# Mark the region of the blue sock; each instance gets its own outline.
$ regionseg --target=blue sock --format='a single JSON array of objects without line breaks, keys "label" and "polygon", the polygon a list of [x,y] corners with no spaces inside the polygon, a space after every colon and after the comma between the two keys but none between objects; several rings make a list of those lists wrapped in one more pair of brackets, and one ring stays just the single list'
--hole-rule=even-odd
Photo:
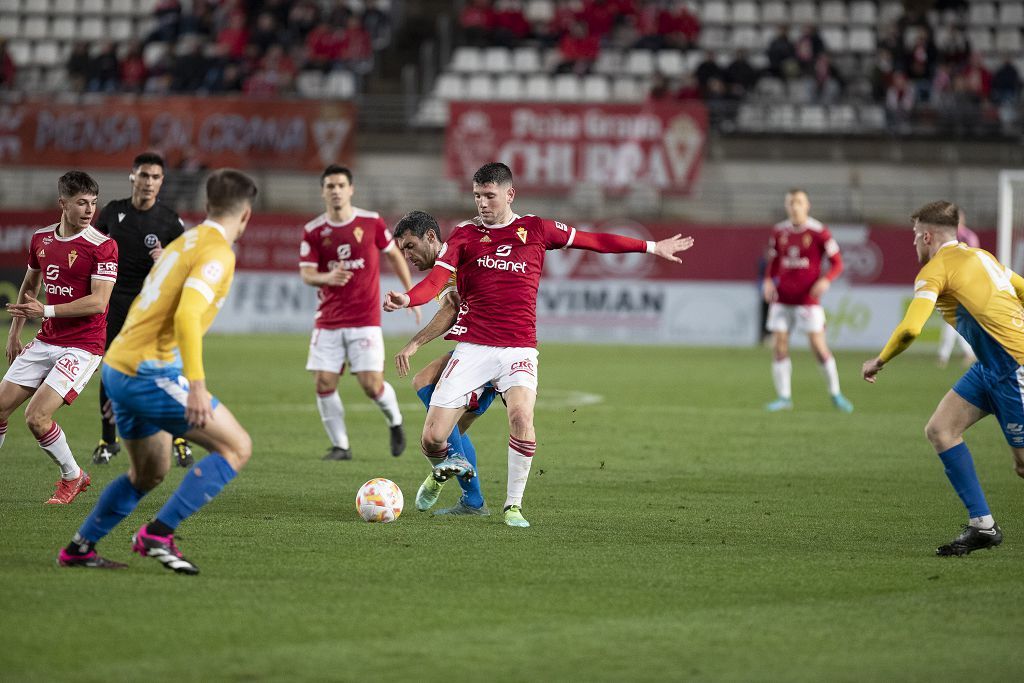
[{"label": "blue sock", "polygon": [[967,509],[971,518],[984,516],[990,514],[989,508],[978,479],[971,454],[965,443],[960,444],[938,454],[945,467],[945,472],[954,489]]},{"label": "blue sock", "polygon": [[134,510],[146,493],[138,491],[131,483],[127,474],[123,474],[109,483],[99,497],[96,504],[78,531],[80,536],[90,542],[96,543],[108,534],[119,523]]},{"label": "blue sock", "polygon": [[462,450],[464,455],[477,471],[477,475],[467,482],[460,478],[458,479],[460,486],[464,492],[463,496],[465,504],[471,507],[478,508],[484,506],[484,500],[480,486],[480,479],[475,448],[468,434],[461,434],[461,440]]},{"label": "blue sock", "polygon": [[205,504],[211,500],[236,476],[236,472],[219,453],[211,452],[205,458],[194,465],[187,473],[176,491],[158,513],[155,518],[172,529],[176,528],[182,521],[196,512]]}]

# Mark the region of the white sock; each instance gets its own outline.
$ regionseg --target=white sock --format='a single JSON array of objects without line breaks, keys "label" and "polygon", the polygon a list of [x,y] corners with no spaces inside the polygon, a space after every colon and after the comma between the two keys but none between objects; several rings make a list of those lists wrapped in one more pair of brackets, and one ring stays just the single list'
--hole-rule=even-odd
[{"label": "white sock", "polygon": [[524,493],[536,448],[536,442],[523,441],[510,436],[508,452],[508,467],[507,496],[504,507],[512,505],[521,506]]},{"label": "white sock", "polygon": [[333,446],[338,448],[349,449],[349,441],[344,419],[345,413],[339,394],[335,391],[325,395],[317,395],[317,405],[324,427]]},{"label": "white sock", "polygon": [[374,401],[384,414],[390,427],[398,426],[402,424],[403,418],[398,405],[396,392],[390,384],[385,381],[381,392]]},{"label": "white sock", "polygon": [[833,356],[830,356],[820,367],[822,371],[825,375],[827,380],[829,395],[834,396],[840,394],[840,386],[837,367]]},{"label": "white sock", "polygon": [[76,479],[81,475],[81,471],[68,445],[65,435],[57,423],[53,422],[50,430],[38,442],[40,446],[60,468],[62,478],[68,480]]},{"label": "white sock", "polygon": [[2,420],[4,421],[0,421],[0,447],[2,447],[6,436],[8,425],[7,420]]},{"label": "white sock", "polygon": [[787,357],[781,360],[773,360],[772,365],[772,375],[776,392],[778,397],[787,400],[791,400],[791,376],[792,366],[790,357]]},{"label": "white sock", "polygon": [[970,518],[969,525],[981,529],[989,529],[993,527],[995,523],[994,519],[992,515],[985,515],[983,516]]}]

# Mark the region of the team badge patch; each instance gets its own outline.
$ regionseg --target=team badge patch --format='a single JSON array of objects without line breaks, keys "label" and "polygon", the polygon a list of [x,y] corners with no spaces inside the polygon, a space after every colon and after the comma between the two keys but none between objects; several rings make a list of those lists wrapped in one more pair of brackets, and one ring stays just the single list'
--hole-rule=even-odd
[{"label": "team badge patch", "polygon": [[224,269],[221,263],[217,261],[211,261],[203,266],[202,273],[203,278],[208,281],[214,283],[220,280],[223,274]]},{"label": "team badge patch", "polygon": [[69,267],[73,266],[74,262],[77,260],[78,254],[77,250],[73,249],[68,253],[68,263]]},{"label": "team badge patch", "polygon": [[357,242],[357,243],[361,243],[362,236],[364,235],[364,231],[361,227],[357,227],[353,230],[353,234]]},{"label": "team badge patch", "polygon": [[527,240],[527,236],[528,232],[526,228],[521,226],[516,229],[516,234],[522,242],[525,244]]},{"label": "team badge patch", "polygon": [[152,249],[159,246],[159,240],[157,235],[151,233],[146,235],[144,239],[144,244],[148,249]]},{"label": "team badge patch", "polygon": [[810,246],[812,240],[811,235],[808,234],[803,236],[803,244],[804,248],[806,248]]}]

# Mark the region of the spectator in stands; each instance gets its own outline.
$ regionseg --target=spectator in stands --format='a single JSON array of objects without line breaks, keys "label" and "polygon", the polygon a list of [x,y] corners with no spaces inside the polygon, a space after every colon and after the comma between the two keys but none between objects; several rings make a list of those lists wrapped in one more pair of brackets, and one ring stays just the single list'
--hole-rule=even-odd
[{"label": "spectator in stands", "polygon": [[379,50],[387,46],[390,42],[391,30],[391,24],[389,15],[379,7],[379,0],[368,0],[361,18],[363,26],[369,35],[374,49]]},{"label": "spectator in stands", "polygon": [[907,78],[905,73],[897,70],[893,75],[892,81],[886,93],[885,106],[887,122],[891,131],[898,134],[905,133],[908,129],[908,124],[916,103],[914,88]]},{"label": "spectator in stands", "polygon": [[767,55],[769,62],[769,71],[778,78],[786,79],[792,76],[797,68],[795,60],[795,48],[789,37],[789,31],[787,26],[779,25],[767,49]]},{"label": "spectator in stands", "polygon": [[657,72],[652,76],[651,84],[648,93],[647,100],[650,102],[661,102],[668,101],[672,96],[669,80],[664,74]]},{"label": "spectator in stands", "polygon": [[309,32],[306,38],[307,60],[307,67],[327,71],[331,69],[334,62],[340,57],[341,49],[342,32],[337,30],[324,20]]},{"label": "spectator in stands", "polygon": [[878,101],[885,101],[888,89],[892,82],[893,75],[897,68],[891,52],[888,48],[880,47],[877,51],[871,69],[870,77],[873,100]]},{"label": "spectator in stands", "polygon": [[276,97],[293,90],[294,82],[297,71],[295,66],[281,45],[271,45],[261,60],[257,69],[244,81],[243,90],[248,96]]},{"label": "spectator in stands", "polygon": [[179,32],[179,25],[182,14],[182,8],[179,0],[158,0],[153,9],[153,14],[155,21],[155,27],[145,40],[146,44],[153,42],[173,42],[177,39]]},{"label": "spectator in stands", "polygon": [[971,44],[966,33],[961,26],[953,26],[944,43],[942,51],[942,57],[948,62],[956,68],[961,67],[967,63],[972,51]]},{"label": "spectator in stands", "polygon": [[556,68],[556,73],[568,73],[585,74],[590,72],[598,56],[600,49],[599,39],[595,36],[589,35],[586,24],[578,20],[572,27],[569,34],[563,37],[559,44],[559,62]]},{"label": "spectator in stands", "polygon": [[877,49],[886,49],[892,57],[896,69],[902,70],[905,50],[902,35],[894,24],[880,30],[876,45]]},{"label": "spectator in stands", "polygon": [[617,18],[617,6],[607,0],[589,0],[585,6],[585,10],[577,18],[586,24],[588,34],[597,38],[602,42],[611,32]]},{"label": "spectator in stands", "polygon": [[827,105],[834,104],[841,94],[844,84],[841,76],[827,53],[822,52],[816,59],[811,73],[807,78],[809,101],[819,104]]},{"label": "spectator in stands", "polygon": [[179,93],[189,93],[197,91],[203,86],[209,66],[209,61],[203,52],[204,44],[197,35],[183,35],[178,41],[176,49],[177,53],[171,71],[171,91]]},{"label": "spectator in stands", "polygon": [[512,47],[519,44],[531,35],[531,27],[524,14],[521,2],[517,0],[498,0],[493,13],[491,39],[493,45]]},{"label": "spectator in stands", "polygon": [[489,43],[490,35],[493,28],[494,14],[489,0],[470,0],[461,11],[459,18],[459,25],[462,32],[464,42],[468,45],[482,47]]},{"label": "spectator in stands", "polygon": [[182,14],[179,23],[179,35],[197,34],[211,40],[216,34],[214,9],[208,1],[202,0],[197,0],[191,4],[191,10]]},{"label": "spectator in stands", "polygon": [[212,93],[237,93],[242,91],[243,87],[244,76],[241,65],[235,62],[226,62],[221,69],[213,72],[213,77],[207,79],[207,89]]},{"label": "spectator in stands", "polygon": [[803,74],[809,74],[813,72],[817,59],[826,49],[816,26],[809,24],[803,27],[800,35],[794,45],[794,56]]},{"label": "spectator in stands", "polygon": [[144,88],[148,73],[143,57],[142,44],[136,41],[130,44],[120,65],[120,77],[121,89],[126,92],[141,93]]},{"label": "spectator in stands", "polygon": [[172,77],[172,72],[174,65],[174,59],[169,53],[165,53],[150,66],[145,84],[144,91],[147,94],[165,95],[170,93],[173,80]]},{"label": "spectator in stands", "polygon": [[639,42],[640,36],[637,25],[636,16],[629,14],[624,14],[618,19],[609,36],[607,43],[610,48],[622,51],[631,49]]},{"label": "spectator in stands", "polygon": [[119,86],[120,67],[116,52],[116,46],[111,42],[106,42],[101,47],[99,51],[89,62],[87,74],[87,82],[86,89],[90,92],[116,92]]},{"label": "spectator in stands", "polygon": [[286,32],[287,31],[290,42],[307,41],[309,35],[320,23],[319,7],[311,0],[301,0],[292,5],[288,15]]},{"label": "spectator in stands", "polygon": [[917,91],[917,99],[926,102],[929,98],[929,94],[937,56],[937,51],[931,37],[930,29],[920,28],[916,32],[913,44],[906,54],[905,67],[908,78],[912,81]]},{"label": "spectator in stands", "polygon": [[[277,27],[285,27],[288,23],[290,12],[294,5],[299,4],[291,2],[293,0],[264,0],[262,4],[262,11],[270,13],[274,17]],[[367,4],[376,4],[372,0]]]},{"label": "spectator in stands", "polygon": [[674,4],[672,11],[661,15],[662,26],[660,32],[665,38],[665,42],[668,47],[685,50],[689,50],[696,47],[701,29],[701,25],[697,16],[691,12],[686,2],[677,0]]},{"label": "spectator in stands", "polygon": [[0,90],[13,90],[16,80],[17,67],[7,49],[6,39],[0,37]]},{"label": "spectator in stands", "polygon": [[74,92],[80,92],[84,91],[87,84],[89,73],[89,67],[91,60],[91,49],[89,43],[83,42],[76,42],[72,48],[65,63],[65,68],[69,84]]},{"label": "spectator in stands", "polygon": [[980,103],[988,100],[990,96],[992,76],[990,71],[986,68],[982,55],[975,51],[970,57],[968,64],[962,71],[967,92],[973,101]]},{"label": "spectator in stands", "polygon": [[261,55],[264,55],[272,45],[278,45],[287,43],[287,37],[282,35],[275,16],[269,12],[264,11],[257,16],[256,25],[250,36],[249,42],[257,46]]},{"label": "spectator in stands", "polygon": [[349,20],[354,14],[352,10],[344,0],[335,0],[328,12],[325,19],[331,25],[337,27],[342,27],[346,26]]},{"label": "spectator in stands", "polygon": [[701,100],[702,98],[700,86],[694,73],[685,73],[682,78],[680,86],[676,94],[677,99],[683,101]]},{"label": "spectator in stands", "polygon": [[363,26],[359,17],[351,16],[348,20],[347,25],[340,35],[340,42],[338,52],[338,65],[358,74],[366,74],[372,70],[374,55],[371,37]]},{"label": "spectator in stands", "polygon": [[217,36],[217,44],[223,46],[229,59],[240,60],[245,56],[245,49],[249,41],[249,32],[246,26],[246,19],[244,14],[236,12],[229,15],[226,26],[220,30]]},{"label": "spectator in stands", "polygon": [[746,50],[738,49],[733,60],[726,68],[724,73],[726,86],[732,96],[741,99],[753,90],[758,80],[758,72],[749,62]]},{"label": "spectator in stands", "polygon": [[1007,55],[993,75],[991,82],[991,100],[998,105],[1012,105],[1018,102],[1022,88],[1022,79],[1020,74],[1009,55]]},{"label": "spectator in stands", "polygon": [[944,112],[949,110],[952,106],[953,71],[948,63],[944,61],[940,61],[936,66],[931,81],[929,96],[929,101],[940,115]]},{"label": "spectator in stands", "polygon": [[724,72],[717,62],[715,55],[712,51],[706,51],[702,62],[698,64],[695,70],[695,75],[703,97],[707,98],[712,88],[711,83],[712,80],[718,81],[718,85],[723,92],[726,90],[725,86],[726,76]]}]

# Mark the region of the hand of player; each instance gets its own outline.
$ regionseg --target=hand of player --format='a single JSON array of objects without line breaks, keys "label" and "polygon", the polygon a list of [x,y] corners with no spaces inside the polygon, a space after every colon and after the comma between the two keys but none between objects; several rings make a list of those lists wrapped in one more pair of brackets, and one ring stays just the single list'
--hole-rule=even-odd
[{"label": "hand of player", "polygon": [[353,276],[353,272],[345,270],[339,268],[335,268],[327,273],[327,276],[324,284],[328,286],[344,286]]},{"label": "hand of player", "polygon": [[771,279],[765,279],[763,282],[763,294],[764,300],[768,303],[775,303],[778,298],[778,294],[777,289],[774,283]]},{"label": "hand of player", "polygon": [[26,293],[26,302],[22,304],[12,303],[8,303],[6,307],[9,314],[13,317],[28,319],[41,318],[44,310],[43,304],[34,298],[32,294]]},{"label": "hand of player", "polygon": [[199,380],[190,383],[189,391],[186,404],[186,420],[191,427],[203,428],[212,417],[213,410],[212,405],[212,398],[205,386],[205,381]]},{"label": "hand of player", "polygon": [[675,256],[676,253],[687,250],[692,247],[694,241],[692,237],[687,237],[683,238],[680,233],[675,236],[656,242],[652,253],[675,263],[681,263],[681,259]]},{"label": "hand of player", "polygon": [[408,295],[404,293],[389,291],[385,296],[383,304],[383,309],[388,312],[391,312],[409,306],[410,299]]},{"label": "hand of player", "polygon": [[162,246],[158,241],[155,247],[148,252],[154,262],[158,261],[163,251]]},{"label": "hand of player", "polygon": [[420,325],[422,321],[422,311],[420,305],[415,307],[410,307],[409,310],[414,316],[416,325]]},{"label": "hand of player", "polygon": [[409,359],[417,352],[419,345],[417,342],[410,340],[395,357],[396,368],[400,377],[404,377],[410,372],[410,366]]},{"label": "hand of player", "polygon": [[24,349],[24,346],[21,341],[20,337],[16,336],[13,337],[9,336],[6,347],[6,356],[8,364],[13,363],[14,359],[17,358]]},{"label": "hand of player", "polygon": [[884,366],[884,362],[877,357],[865,362],[862,367],[862,375],[865,380],[870,383],[875,383],[877,375]]},{"label": "hand of player", "polygon": [[827,292],[832,282],[827,278],[821,277],[812,286],[810,292],[810,297],[819,298]]}]

